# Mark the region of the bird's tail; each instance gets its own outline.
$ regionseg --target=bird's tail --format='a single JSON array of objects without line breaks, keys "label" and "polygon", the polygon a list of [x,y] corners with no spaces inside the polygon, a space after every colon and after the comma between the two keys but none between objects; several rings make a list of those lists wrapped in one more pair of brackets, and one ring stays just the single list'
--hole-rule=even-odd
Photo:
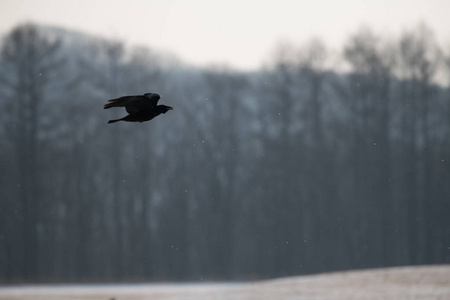
[{"label": "bird's tail", "polygon": [[104,105],[104,109],[107,109],[113,107],[122,107],[126,103],[123,99],[117,98],[119,99],[114,99],[108,100],[108,103]]},{"label": "bird's tail", "polygon": [[115,104],[113,103],[108,103],[104,105],[104,109],[107,109],[115,106]]},{"label": "bird's tail", "polygon": [[107,124],[113,123],[123,120],[121,119],[116,119],[112,120],[109,120]]}]

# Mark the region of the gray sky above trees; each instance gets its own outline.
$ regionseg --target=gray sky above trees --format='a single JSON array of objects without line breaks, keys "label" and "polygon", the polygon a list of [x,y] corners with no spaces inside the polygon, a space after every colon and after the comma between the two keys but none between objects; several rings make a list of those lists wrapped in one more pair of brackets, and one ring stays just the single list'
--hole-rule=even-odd
[{"label": "gray sky above trees", "polygon": [[44,0],[3,0],[0,4],[3,13],[0,22],[0,33],[4,34],[19,22],[31,21],[67,27],[121,40],[134,45],[139,44],[174,53],[186,62],[202,66],[214,63],[225,63],[240,69],[253,69],[258,67],[265,59],[275,43],[285,40],[301,42],[316,36],[323,39],[330,47],[339,48],[349,35],[362,25],[368,25],[377,32],[397,36],[404,30],[422,21],[427,23],[443,46],[450,44],[450,28],[448,24],[448,11],[450,11],[450,2],[446,0],[404,0],[382,1],[377,0],[307,1],[291,1],[287,0],[269,1],[252,1],[231,0],[218,2],[205,0],[185,1],[170,0],[166,1],[144,1],[140,0],[124,1],[100,0],[96,1]]}]

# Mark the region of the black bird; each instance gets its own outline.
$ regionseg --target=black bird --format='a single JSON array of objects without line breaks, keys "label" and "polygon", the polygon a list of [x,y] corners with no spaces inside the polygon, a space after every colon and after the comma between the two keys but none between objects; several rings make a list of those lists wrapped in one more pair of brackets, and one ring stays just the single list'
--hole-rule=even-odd
[{"label": "black bird", "polygon": [[159,94],[153,93],[147,93],[143,95],[131,96],[126,96],[115,99],[109,100],[107,104],[104,105],[104,110],[113,107],[124,107],[129,114],[122,118],[108,121],[108,124],[120,121],[137,122],[141,122],[148,121],[161,114],[162,113],[164,114],[168,111],[173,109],[172,107],[164,105],[157,105],[160,98]]}]

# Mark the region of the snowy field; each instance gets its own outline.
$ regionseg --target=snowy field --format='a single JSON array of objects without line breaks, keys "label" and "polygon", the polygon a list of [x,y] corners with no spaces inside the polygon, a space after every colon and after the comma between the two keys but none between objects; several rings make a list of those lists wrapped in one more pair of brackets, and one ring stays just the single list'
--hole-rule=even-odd
[{"label": "snowy field", "polygon": [[73,300],[77,299],[92,300],[115,300],[180,299],[202,300],[235,299],[241,300],[254,299],[290,299],[303,300],[334,299],[339,300],[362,299],[367,300],[371,299],[394,300],[437,299],[450,300],[450,265],[440,266],[406,267],[344,272],[308,276],[284,278],[250,283],[204,283],[182,284],[138,284],[116,285],[111,284],[101,285],[76,285],[4,286],[0,287],[0,300]]}]

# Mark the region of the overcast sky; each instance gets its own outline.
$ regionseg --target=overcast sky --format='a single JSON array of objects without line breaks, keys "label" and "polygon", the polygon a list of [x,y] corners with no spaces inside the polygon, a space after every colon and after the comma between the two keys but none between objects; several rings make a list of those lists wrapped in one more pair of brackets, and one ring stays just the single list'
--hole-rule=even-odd
[{"label": "overcast sky", "polygon": [[433,30],[441,44],[450,46],[450,0],[328,0],[291,0],[266,1],[262,0],[228,0],[224,1],[204,0],[127,0],[121,1],[101,0],[0,0],[0,34],[5,33],[20,22],[31,21],[48,25],[57,25],[94,34],[123,40],[129,45],[146,45],[156,49],[174,53],[186,62],[202,66],[212,63],[224,63],[240,69],[256,69],[279,41],[289,40],[299,44],[313,37],[320,37],[331,47],[339,48],[348,36],[362,25],[368,25],[378,32],[395,36],[423,21]]}]

